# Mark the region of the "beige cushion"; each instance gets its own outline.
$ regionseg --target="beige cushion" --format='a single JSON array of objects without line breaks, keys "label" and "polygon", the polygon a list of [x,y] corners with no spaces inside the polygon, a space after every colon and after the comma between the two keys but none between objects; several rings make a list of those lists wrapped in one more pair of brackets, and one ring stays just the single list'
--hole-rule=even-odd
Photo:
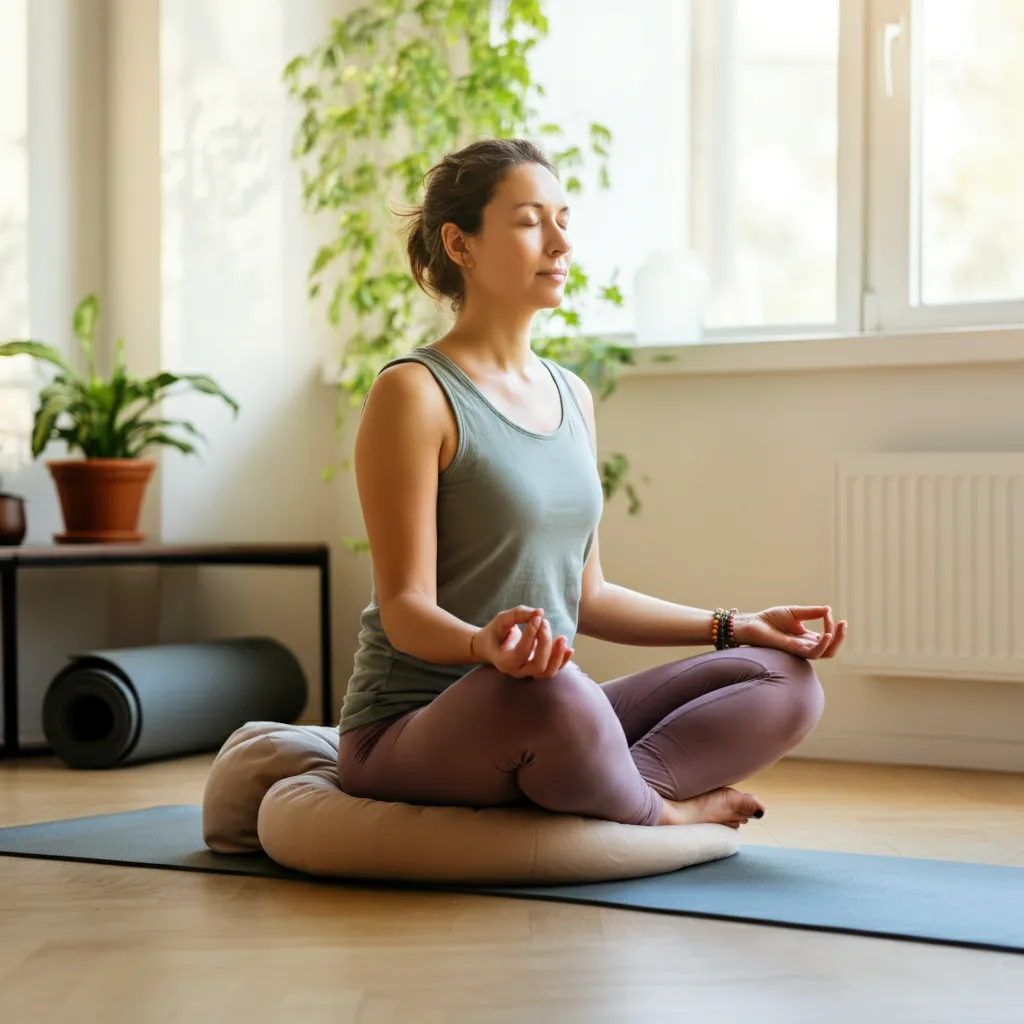
[{"label": "beige cushion", "polygon": [[229,738],[214,763],[204,798],[204,836],[211,848],[225,853],[262,849],[279,864],[314,875],[370,879],[477,884],[548,884],[610,880],[662,873],[729,856],[738,850],[738,831],[722,825],[636,826],[549,812],[533,806],[477,809],[463,807],[410,805],[353,797],[341,791],[336,777],[337,728],[249,722]]},{"label": "beige cushion", "polygon": [[256,831],[260,805],[268,790],[277,782],[327,764],[337,765],[338,727],[295,725],[255,720],[240,726],[224,743],[213,762],[204,790],[202,812],[204,840],[211,850],[222,853],[257,853],[263,851]]}]

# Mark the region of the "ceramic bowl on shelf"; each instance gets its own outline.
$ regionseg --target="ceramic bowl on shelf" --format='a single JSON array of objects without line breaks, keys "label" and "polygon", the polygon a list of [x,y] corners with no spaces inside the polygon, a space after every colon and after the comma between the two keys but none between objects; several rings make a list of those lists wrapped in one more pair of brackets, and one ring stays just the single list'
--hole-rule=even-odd
[{"label": "ceramic bowl on shelf", "polygon": [[0,493],[0,546],[18,546],[23,542],[26,532],[26,524],[25,503],[24,499],[10,494]]}]

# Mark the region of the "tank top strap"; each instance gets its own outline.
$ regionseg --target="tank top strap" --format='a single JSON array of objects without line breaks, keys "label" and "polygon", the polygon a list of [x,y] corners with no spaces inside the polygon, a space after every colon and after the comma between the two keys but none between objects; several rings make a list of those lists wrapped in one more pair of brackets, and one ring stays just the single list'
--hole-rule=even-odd
[{"label": "tank top strap", "polygon": [[474,397],[473,389],[469,387],[460,374],[456,373],[441,354],[429,347],[419,347],[391,360],[382,367],[378,374],[391,366],[404,362],[416,362],[427,367],[432,374],[448,400],[461,427],[464,416],[464,411],[467,401],[471,402]]},{"label": "tank top strap", "polygon": [[559,363],[545,357],[540,357],[552,374],[560,394],[565,415],[569,416],[574,422],[574,428],[571,432],[581,437],[585,436],[596,456],[596,450],[588,421],[566,370]]},{"label": "tank top strap", "polygon": [[563,408],[567,411],[574,406],[579,407],[571,384],[564,369],[556,362],[541,355],[541,362],[545,364],[554,380],[562,401]]},{"label": "tank top strap", "polygon": [[487,432],[494,428],[476,407],[476,390],[450,365],[442,354],[431,348],[424,346],[413,350],[386,363],[379,372],[393,365],[405,362],[417,362],[426,367],[444,394],[456,421],[457,437],[456,450],[450,463],[440,475],[440,480],[446,480],[454,474],[470,452],[474,451],[482,444],[488,443]]},{"label": "tank top strap", "polygon": [[445,362],[434,349],[424,345],[392,359],[382,366],[378,374],[390,367],[403,362],[414,361],[427,366],[431,369],[439,371],[434,376],[444,378],[446,382],[458,380],[447,366]]}]

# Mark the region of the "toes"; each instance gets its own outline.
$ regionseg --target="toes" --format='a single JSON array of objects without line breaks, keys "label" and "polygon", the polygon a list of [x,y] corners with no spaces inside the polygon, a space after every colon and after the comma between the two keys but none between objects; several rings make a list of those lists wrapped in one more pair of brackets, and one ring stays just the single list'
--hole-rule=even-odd
[{"label": "toes", "polygon": [[748,817],[760,818],[764,816],[764,810],[759,801],[752,794],[745,794],[740,813]]}]

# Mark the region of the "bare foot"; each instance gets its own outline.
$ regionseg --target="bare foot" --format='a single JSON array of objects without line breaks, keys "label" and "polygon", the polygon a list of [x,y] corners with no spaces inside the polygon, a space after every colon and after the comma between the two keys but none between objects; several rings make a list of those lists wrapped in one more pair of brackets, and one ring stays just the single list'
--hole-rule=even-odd
[{"label": "bare foot", "polygon": [[663,811],[659,825],[689,824],[706,822],[723,824],[737,829],[751,817],[763,817],[764,806],[751,794],[743,793],[729,787],[722,787],[687,800],[679,801],[663,799]]}]

